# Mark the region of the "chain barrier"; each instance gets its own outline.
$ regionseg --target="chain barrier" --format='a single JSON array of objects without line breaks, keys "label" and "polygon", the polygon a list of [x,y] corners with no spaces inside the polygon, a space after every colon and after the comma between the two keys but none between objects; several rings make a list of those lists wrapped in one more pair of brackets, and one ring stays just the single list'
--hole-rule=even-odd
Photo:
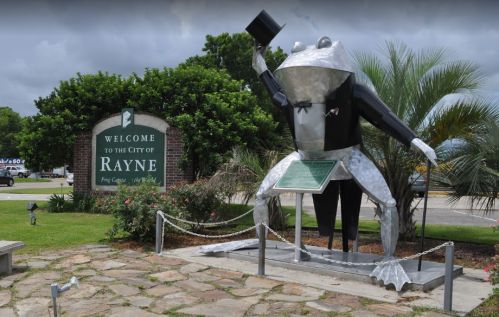
[{"label": "chain barrier", "polygon": [[[454,245],[453,241],[446,242],[438,246],[423,252],[410,256],[404,257],[404,258],[381,262],[367,263],[359,263],[340,261],[326,258],[322,256],[315,255],[308,251],[304,250],[292,243],[288,241],[264,223],[257,224],[251,227],[238,232],[224,235],[204,235],[191,232],[176,225],[169,221],[165,216],[177,219],[177,218],[168,215],[161,211],[158,211],[163,220],[161,247],[161,251],[158,255],[162,255],[164,239],[164,227],[166,222],[175,228],[185,233],[196,236],[206,238],[223,238],[235,236],[257,228],[258,226],[262,225],[283,242],[296,249],[312,257],[336,264],[344,265],[367,266],[384,265],[408,260],[429,254],[446,246]],[[243,216],[227,221],[230,222]],[[191,222],[183,221],[189,223]]]},{"label": "chain barrier", "polygon": [[[165,216],[170,217],[169,215],[161,211],[156,212],[161,216],[163,220],[162,233],[161,247],[161,251],[158,255],[162,255],[163,245],[164,242],[165,222],[169,224],[173,227],[185,233],[196,236],[206,238],[223,238],[235,236],[249,231],[255,229],[259,225],[255,225],[252,227],[248,228],[241,231],[229,234],[223,235],[204,235],[191,232],[176,225],[169,221]],[[248,211],[248,213],[228,221],[226,222],[229,222],[240,218],[245,215],[249,213]],[[191,222],[183,221],[189,223]],[[178,219],[173,217],[171,218]],[[198,224],[196,223],[191,223],[194,224]],[[252,211],[253,209],[249,210]]]},{"label": "chain barrier", "polygon": [[388,261],[381,262],[367,263],[357,263],[341,261],[329,259],[324,257],[313,254],[312,253],[302,249],[291,243],[283,238],[277,233],[269,227],[264,223],[258,224],[265,226],[268,230],[282,241],[294,248],[302,252],[307,254],[312,257],[334,263],[344,265],[367,266],[382,265],[394,263],[412,259],[435,251],[448,245],[454,245],[453,241],[446,242],[439,246],[435,247],[431,249],[418,254],[406,257],[400,259],[396,259]]},{"label": "chain barrier", "polygon": [[166,217],[176,220],[180,222],[187,223],[187,224],[200,225],[207,227],[215,226],[219,225],[223,225],[241,218],[245,216],[254,210],[254,207],[247,212],[235,218],[225,221],[221,222],[207,223],[201,223],[193,222],[182,219],[177,218],[170,215],[162,212]]}]

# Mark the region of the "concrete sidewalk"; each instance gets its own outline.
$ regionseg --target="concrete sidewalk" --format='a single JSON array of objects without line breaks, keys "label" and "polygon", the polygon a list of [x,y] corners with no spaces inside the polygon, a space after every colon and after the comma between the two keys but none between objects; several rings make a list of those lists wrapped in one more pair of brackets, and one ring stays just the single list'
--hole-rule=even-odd
[{"label": "concrete sidewalk", "polygon": [[47,201],[49,200],[51,195],[37,194],[21,194],[5,193],[1,193],[0,191],[0,201],[6,200],[27,201]]}]

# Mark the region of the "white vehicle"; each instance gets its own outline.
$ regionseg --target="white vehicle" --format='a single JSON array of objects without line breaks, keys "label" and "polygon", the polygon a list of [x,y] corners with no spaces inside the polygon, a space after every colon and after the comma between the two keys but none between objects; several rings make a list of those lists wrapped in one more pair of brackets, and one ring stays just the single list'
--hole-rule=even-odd
[{"label": "white vehicle", "polygon": [[72,173],[67,173],[67,182],[69,186],[73,186],[73,180],[74,174]]},{"label": "white vehicle", "polygon": [[46,177],[49,178],[57,178],[64,177],[64,168],[62,167],[58,167],[60,168],[55,168],[51,170],[47,171],[43,170],[39,172],[39,176],[42,178]]},{"label": "white vehicle", "polygon": [[17,176],[20,178],[26,178],[30,175],[30,171],[20,166],[6,166],[5,169],[10,172],[11,176]]}]

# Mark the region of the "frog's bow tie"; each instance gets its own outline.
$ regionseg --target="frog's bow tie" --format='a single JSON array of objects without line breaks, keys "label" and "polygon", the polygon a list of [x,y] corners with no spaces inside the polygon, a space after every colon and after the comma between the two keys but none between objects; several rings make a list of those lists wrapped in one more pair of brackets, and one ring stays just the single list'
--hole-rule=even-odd
[{"label": "frog's bow tie", "polygon": [[307,114],[308,112],[306,108],[308,108],[312,106],[312,103],[308,102],[299,102],[293,105],[294,108],[299,108],[298,111],[299,114],[303,108]]}]

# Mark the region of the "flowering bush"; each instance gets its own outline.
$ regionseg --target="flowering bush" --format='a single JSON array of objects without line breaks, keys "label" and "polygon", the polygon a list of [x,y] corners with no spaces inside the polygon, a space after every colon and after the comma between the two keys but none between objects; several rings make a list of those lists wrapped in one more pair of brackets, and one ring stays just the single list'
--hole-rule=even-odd
[{"label": "flowering bush", "polygon": [[195,224],[190,224],[192,231],[196,232],[200,231],[203,227],[202,223],[213,222],[221,218],[227,210],[226,200],[229,194],[225,189],[215,185],[209,186],[207,180],[203,179],[190,184],[184,182],[180,182],[169,188],[169,190],[172,200],[172,207],[179,209],[180,215],[183,219],[197,223]]},{"label": "flowering bush", "polygon": [[[493,284],[491,285],[499,285],[499,244],[496,244],[495,247],[496,253],[494,257],[492,259],[492,264],[488,266],[483,270],[488,273],[489,273],[489,275],[487,279]],[[495,295],[499,295],[499,288],[493,288],[493,292]]]},{"label": "flowering bush", "polygon": [[96,203],[95,209],[104,209],[111,213],[115,220],[113,227],[108,229],[106,233],[112,238],[121,230],[130,233],[135,240],[153,240],[155,235],[155,230],[156,214],[157,210],[161,210],[166,213],[172,214],[176,211],[172,207],[171,198],[166,194],[161,192],[152,178],[148,176],[148,179],[137,186],[130,186],[126,184],[118,184],[115,196],[100,197]]},{"label": "flowering bush", "polygon": [[[491,264],[484,269],[485,272],[489,273],[489,275],[487,279],[493,284],[491,285],[499,285],[499,244],[496,244],[495,247],[496,254],[495,255],[492,259],[492,264]],[[499,295],[499,287],[497,288],[493,288],[493,292],[495,295]],[[499,230],[499,225],[492,225],[491,226],[494,230]],[[498,224],[499,224],[499,217],[497,220]]]}]

